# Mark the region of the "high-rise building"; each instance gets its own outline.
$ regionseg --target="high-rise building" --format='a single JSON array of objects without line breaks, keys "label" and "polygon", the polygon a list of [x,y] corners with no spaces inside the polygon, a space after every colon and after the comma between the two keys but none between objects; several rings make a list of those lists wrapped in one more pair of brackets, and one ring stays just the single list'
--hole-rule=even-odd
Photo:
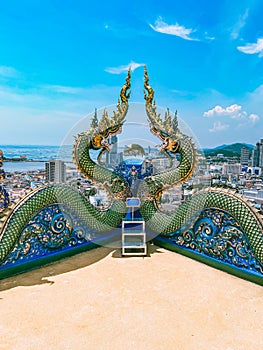
[{"label": "high-rise building", "polygon": [[252,166],[255,167],[259,166],[259,143],[257,143],[255,147],[252,151]]},{"label": "high-rise building", "polygon": [[261,139],[259,143],[259,167],[263,167],[263,139]]},{"label": "high-rise building", "polygon": [[47,161],[45,165],[46,175],[46,180],[49,181],[59,183],[64,183],[66,180],[66,166],[64,162],[60,160],[52,160],[48,162]]},{"label": "high-rise building", "polygon": [[0,180],[4,180],[5,178],[5,173],[3,169],[1,169],[1,168],[3,165],[3,154],[2,150],[0,150]]},{"label": "high-rise building", "polygon": [[241,165],[249,165],[249,159],[250,151],[248,147],[242,147],[241,150],[241,157],[240,159]]},{"label": "high-rise building", "polygon": [[106,164],[115,165],[119,162],[118,149],[118,138],[117,136],[113,136],[109,138],[108,143],[111,144],[111,150],[107,153],[106,154]]},{"label": "high-rise building", "polygon": [[255,167],[259,167],[263,168],[263,139],[261,139],[256,145],[252,152],[252,166]]}]

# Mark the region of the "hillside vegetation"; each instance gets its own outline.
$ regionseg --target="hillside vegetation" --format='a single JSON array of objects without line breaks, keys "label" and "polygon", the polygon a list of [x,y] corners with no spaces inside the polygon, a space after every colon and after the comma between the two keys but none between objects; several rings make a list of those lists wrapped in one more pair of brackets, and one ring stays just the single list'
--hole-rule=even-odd
[{"label": "hillside vegetation", "polygon": [[225,145],[226,144],[217,147],[215,148],[207,149],[209,148],[203,149],[203,151],[206,157],[209,156],[217,156],[218,154],[222,154],[226,157],[240,157],[242,147],[248,147],[250,150],[250,154],[251,154],[254,147],[253,145],[244,143],[233,143],[235,144]]}]

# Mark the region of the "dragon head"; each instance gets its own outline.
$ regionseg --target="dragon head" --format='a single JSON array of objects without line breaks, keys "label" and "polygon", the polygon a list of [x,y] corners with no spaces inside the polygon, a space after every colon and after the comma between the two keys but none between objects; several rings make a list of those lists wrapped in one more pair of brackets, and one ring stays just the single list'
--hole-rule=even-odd
[{"label": "dragon head", "polygon": [[166,152],[168,151],[172,153],[176,153],[178,151],[179,147],[179,142],[177,138],[173,137],[166,132],[166,130],[164,130],[161,128],[153,124],[151,124],[150,129],[152,133],[160,139],[161,139],[162,143],[160,146],[157,145],[161,152]]}]

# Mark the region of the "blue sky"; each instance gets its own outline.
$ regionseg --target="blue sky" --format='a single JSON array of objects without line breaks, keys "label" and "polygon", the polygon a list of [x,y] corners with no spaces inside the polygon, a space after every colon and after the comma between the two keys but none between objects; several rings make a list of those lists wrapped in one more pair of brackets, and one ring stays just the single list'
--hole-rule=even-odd
[{"label": "blue sky", "polygon": [[[263,91],[263,0],[233,0],[135,1],[125,2],[121,1],[47,0],[10,0],[0,2],[0,124],[1,135],[0,144],[36,144],[59,145],[77,122],[97,108],[115,104],[128,67],[132,67],[132,91],[131,102],[143,103],[143,64],[147,64],[151,84],[155,91],[156,104],[161,107],[169,107],[171,111],[178,110],[178,115],[193,131],[202,147],[213,147],[223,143],[244,142],[255,144],[263,135],[263,113],[262,109]],[[136,117],[138,121],[147,121],[144,113]]]}]

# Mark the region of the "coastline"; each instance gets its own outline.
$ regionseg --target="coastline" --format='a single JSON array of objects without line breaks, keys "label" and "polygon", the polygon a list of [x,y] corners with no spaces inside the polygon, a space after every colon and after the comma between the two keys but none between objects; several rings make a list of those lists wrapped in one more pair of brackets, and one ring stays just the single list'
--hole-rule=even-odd
[{"label": "coastline", "polygon": [[4,162],[3,165],[4,171],[7,173],[20,172],[37,171],[39,170],[44,171],[45,169],[45,161],[39,161],[33,160],[35,161],[20,161],[16,162],[14,161],[8,162]]},{"label": "coastline", "polygon": [[3,158],[3,162],[5,163],[12,162],[19,162],[17,163],[26,162],[45,162],[48,160],[43,160],[31,159],[27,159],[11,158]]},{"label": "coastline", "polygon": [[[21,161],[15,162],[17,161],[5,162],[3,164],[3,168],[6,173],[20,172],[37,171],[45,171],[45,164],[48,160],[29,160],[27,161]],[[73,166],[72,162],[65,161],[65,165],[70,165],[67,167],[71,168],[71,164]]]}]

